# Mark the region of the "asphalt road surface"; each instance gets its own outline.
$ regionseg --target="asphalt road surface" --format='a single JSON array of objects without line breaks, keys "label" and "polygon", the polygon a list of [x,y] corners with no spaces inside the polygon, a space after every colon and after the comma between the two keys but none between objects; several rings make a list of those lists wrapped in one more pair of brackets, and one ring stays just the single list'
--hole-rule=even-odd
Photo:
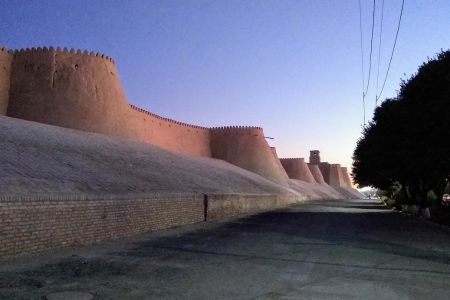
[{"label": "asphalt road surface", "polygon": [[118,241],[107,242],[83,248],[66,250],[39,256],[0,260],[0,299],[40,299],[53,292],[86,292],[98,299],[381,299],[450,299],[450,235],[447,231],[417,219],[390,211],[377,203],[364,200],[334,200],[307,203],[280,210],[218,223],[204,223]]}]

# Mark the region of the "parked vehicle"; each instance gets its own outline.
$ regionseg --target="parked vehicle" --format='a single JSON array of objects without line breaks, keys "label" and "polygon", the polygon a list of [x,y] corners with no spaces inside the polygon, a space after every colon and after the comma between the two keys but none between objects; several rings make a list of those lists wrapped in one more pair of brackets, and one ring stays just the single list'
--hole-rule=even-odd
[{"label": "parked vehicle", "polygon": [[446,206],[450,206],[450,194],[444,194],[442,198],[442,205]]}]

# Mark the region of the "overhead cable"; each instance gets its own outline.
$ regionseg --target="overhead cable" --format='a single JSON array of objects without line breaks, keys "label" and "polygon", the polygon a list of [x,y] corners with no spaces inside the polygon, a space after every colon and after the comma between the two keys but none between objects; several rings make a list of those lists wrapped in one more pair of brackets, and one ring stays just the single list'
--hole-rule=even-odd
[{"label": "overhead cable", "polygon": [[396,32],[393,48],[392,49],[390,58],[387,70],[382,87],[379,94],[376,97],[376,101],[377,103],[381,96],[381,95],[383,92],[386,82],[389,72],[393,57],[397,41],[400,28],[401,24],[402,17],[403,13],[405,0],[402,0],[402,4],[400,14]]}]

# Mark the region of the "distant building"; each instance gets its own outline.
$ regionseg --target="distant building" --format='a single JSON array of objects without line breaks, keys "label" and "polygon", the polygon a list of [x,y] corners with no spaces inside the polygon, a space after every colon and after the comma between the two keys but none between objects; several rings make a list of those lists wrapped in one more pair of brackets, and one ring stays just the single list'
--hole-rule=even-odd
[{"label": "distant building", "polygon": [[309,163],[312,164],[320,164],[321,161],[320,156],[320,151],[318,150],[311,150],[310,152]]}]

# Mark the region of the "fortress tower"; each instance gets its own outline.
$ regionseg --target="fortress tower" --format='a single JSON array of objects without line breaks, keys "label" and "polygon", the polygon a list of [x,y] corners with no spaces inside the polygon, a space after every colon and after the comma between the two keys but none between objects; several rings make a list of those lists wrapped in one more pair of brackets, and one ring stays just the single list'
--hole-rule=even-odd
[{"label": "fortress tower", "polygon": [[279,161],[275,156],[273,151],[269,146],[264,137],[263,129],[259,127],[250,127],[235,126],[231,127],[211,128],[211,149],[212,157],[224,160],[240,167],[256,173],[276,182],[285,184],[289,178],[280,165]]},{"label": "fortress tower", "polygon": [[309,163],[312,164],[320,164],[321,160],[320,159],[320,151],[318,150],[311,150],[310,152]]}]

